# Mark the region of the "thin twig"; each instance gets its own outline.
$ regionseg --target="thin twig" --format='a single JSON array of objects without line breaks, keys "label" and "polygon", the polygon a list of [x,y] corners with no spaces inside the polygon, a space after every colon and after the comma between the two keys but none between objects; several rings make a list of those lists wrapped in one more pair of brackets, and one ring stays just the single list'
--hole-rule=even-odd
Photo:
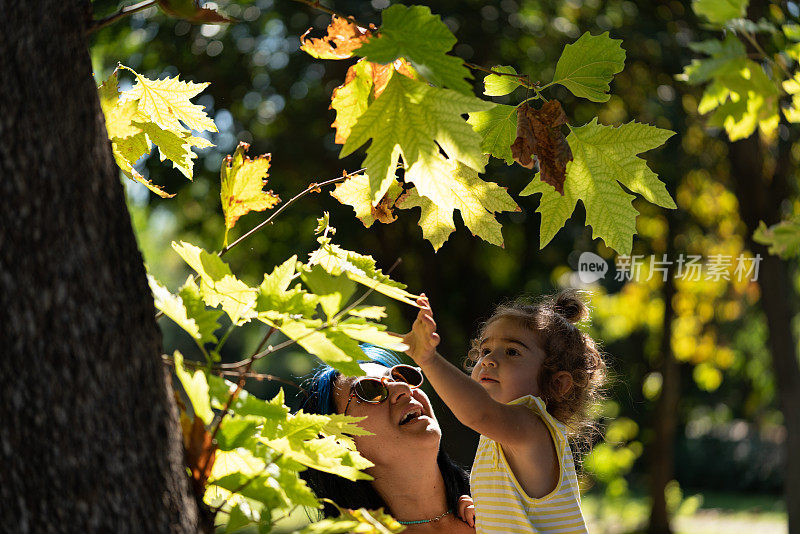
[{"label": "thin twig", "polygon": [[322,187],[342,181],[352,176],[356,175],[365,171],[367,169],[363,168],[320,183],[312,183],[304,190],[285,203],[264,221],[240,237],[232,243],[223,248],[218,254],[219,258],[223,256],[234,247],[253,234],[272,222],[282,211],[299,199],[311,192],[319,190]]},{"label": "thin twig", "polygon": [[[219,414],[215,416],[216,421],[211,436],[212,443],[219,430],[223,419],[228,413],[232,404],[237,398],[239,394],[244,387],[246,380],[245,374],[249,372],[253,361],[251,356],[250,362],[241,373],[235,391],[231,393],[225,406]],[[254,354],[260,350],[272,334],[276,331],[276,327],[271,327],[266,334],[264,338]]]},{"label": "thin twig", "polygon": [[[325,186],[339,182],[365,171],[367,169],[363,168],[320,183],[312,183],[304,190],[285,203],[265,220],[224,248],[216,254],[220,257],[224,256],[230,250],[274,220],[280,213],[290,205],[307,194],[319,190]],[[164,314],[161,310],[155,314],[155,319],[158,320],[162,318]],[[192,278],[193,283],[197,281],[199,274],[195,273]]]},{"label": "thin twig", "polygon": [[99,20],[93,20],[86,30],[87,33],[92,33],[123,18],[136,12],[144,10],[157,4],[157,0],[145,0],[136,4],[124,7],[115,13]]},{"label": "thin twig", "polygon": [[[246,372],[244,376],[260,381],[265,380],[279,382],[297,389],[301,392],[305,390],[299,385],[291,381],[266,373]],[[212,367],[211,372],[224,376],[234,376],[238,377],[242,375],[242,371],[224,370]],[[208,369],[208,366],[202,363],[191,360],[184,360],[184,365],[193,369]],[[162,353],[162,359],[165,364],[174,366],[174,361],[171,356]]]}]

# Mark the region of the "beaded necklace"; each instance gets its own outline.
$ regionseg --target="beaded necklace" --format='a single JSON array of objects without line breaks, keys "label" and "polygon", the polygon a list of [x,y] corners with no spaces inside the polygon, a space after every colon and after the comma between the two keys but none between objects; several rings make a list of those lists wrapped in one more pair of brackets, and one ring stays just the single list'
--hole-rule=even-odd
[{"label": "beaded necklace", "polygon": [[452,509],[450,509],[436,517],[429,519],[424,520],[406,521],[397,521],[403,525],[408,525],[428,523],[439,521],[441,519],[452,512]]}]

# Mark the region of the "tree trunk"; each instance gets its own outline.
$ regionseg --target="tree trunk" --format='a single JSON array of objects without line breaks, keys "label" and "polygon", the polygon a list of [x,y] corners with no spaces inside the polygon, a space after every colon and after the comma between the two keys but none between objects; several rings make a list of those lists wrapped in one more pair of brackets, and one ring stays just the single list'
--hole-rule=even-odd
[{"label": "tree trunk", "polygon": [[[680,394],[680,367],[674,356],[671,346],[671,336],[674,313],[672,301],[676,291],[673,265],[669,264],[663,293],[664,303],[664,313],[660,346],[660,360],[658,369],[662,377],[662,388],[657,400],[653,424],[654,434],[648,453],[650,460],[649,465],[651,508],[651,514],[647,532],[651,534],[666,534],[671,533],[670,518],[665,495],[666,486],[674,477],[675,436],[678,423],[677,411]],[[673,228],[677,223],[673,214],[668,214],[667,258],[674,261],[675,251],[673,244]]]},{"label": "tree trunk", "polygon": [[33,3],[0,0],[0,180],[0,321],[3,331],[0,398],[0,528],[15,532],[195,532],[198,512],[189,490],[171,385],[160,358],[160,334],[154,319],[154,308],[107,136],[92,75],[85,30],[90,14],[89,1],[45,0]]},{"label": "tree trunk", "polygon": [[777,256],[769,254],[766,247],[752,241],[752,235],[761,220],[770,225],[781,220],[780,206],[790,195],[789,179],[793,171],[791,152],[792,139],[779,141],[775,161],[769,165],[774,171],[766,167],[758,133],[749,138],[729,144],[731,171],[740,207],[740,214],[747,227],[747,244],[752,252],[762,256],[758,278],[761,294],[761,302],[767,321],[769,334],[768,338],[781,411],[787,432],[786,442],[785,497],[788,514],[790,534],[800,534],[800,457],[797,453],[800,449],[800,368],[796,350],[797,342],[793,333],[791,321],[796,311],[792,305],[796,300],[796,294],[790,278],[788,264]]}]

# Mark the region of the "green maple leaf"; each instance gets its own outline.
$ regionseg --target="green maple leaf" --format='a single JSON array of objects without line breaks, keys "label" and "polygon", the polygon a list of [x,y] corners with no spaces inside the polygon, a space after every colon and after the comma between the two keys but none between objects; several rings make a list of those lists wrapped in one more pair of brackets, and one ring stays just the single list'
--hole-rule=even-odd
[{"label": "green maple leaf", "polygon": [[608,32],[593,37],[589,32],[585,32],[574,44],[566,45],[557,63],[552,84],[561,84],[577,96],[585,98],[595,102],[604,102],[609,100],[609,85],[614,75],[623,69],[626,55],[621,46],[622,41],[618,39],[610,39]]},{"label": "green maple leaf", "polygon": [[511,147],[516,137],[517,119],[517,107],[499,104],[490,110],[470,113],[468,122],[481,138],[480,148],[485,153],[505,161],[508,166],[514,163]]},{"label": "green maple leaf", "polygon": [[335,315],[343,308],[354,292],[356,288],[355,283],[347,277],[340,275],[334,276],[329,273],[319,265],[315,265],[310,270],[301,272],[301,276],[304,282],[318,299],[321,306],[326,315],[330,319]]},{"label": "green maple leaf", "polygon": [[338,275],[343,273],[350,279],[396,300],[415,306],[417,296],[410,293],[405,290],[406,285],[393,280],[376,267],[376,262],[372,257],[343,249],[337,245],[321,238],[321,247],[310,254],[309,261],[310,266],[318,264],[324,268],[327,272],[333,275]]},{"label": "green maple leaf", "polygon": [[404,343],[400,337],[386,332],[386,326],[381,324],[369,322],[362,318],[357,318],[353,317],[341,322],[337,326],[338,330],[344,333],[350,337],[361,342],[376,345],[397,352],[405,352],[409,347]]},{"label": "green maple leaf", "polygon": [[194,320],[200,334],[199,343],[216,343],[217,339],[214,333],[220,326],[218,319],[224,313],[220,310],[210,309],[206,307],[199,289],[190,277],[178,293],[185,307],[186,311],[188,317]]},{"label": "green maple leaf", "polygon": [[371,202],[377,204],[391,185],[399,158],[402,154],[406,170],[405,179],[415,184],[421,193],[437,202],[444,200],[437,195],[437,182],[448,174],[448,160],[440,156],[440,146],[450,159],[459,161],[482,173],[484,169],[484,162],[480,147],[480,138],[460,115],[475,111],[483,111],[493,108],[494,104],[448,90],[435,88],[394,73],[383,93],[359,118],[341,151],[340,157],[345,157],[372,138],[364,164],[370,180]]},{"label": "green maple leaf", "polygon": [[151,291],[153,293],[155,308],[162,312],[184,330],[193,338],[197,340],[201,339],[201,335],[200,330],[195,320],[189,317],[185,306],[181,297],[174,295],[164,286],[159,283],[155,278],[148,274],[147,276]]},{"label": "green maple leaf", "polygon": [[630,254],[638,212],[632,205],[633,196],[623,190],[621,184],[653,203],[666,208],[675,209],[676,205],[655,173],[636,155],[662,145],[674,132],[635,122],[631,122],[618,127],[599,125],[596,118],[592,122],[572,129],[567,139],[575,159],[568,164],[563,196],[557,193],[553,187],[542,182],[538,174],[520,195],[542,194],[538,211],[542,216],[540,232],[540,247],[544,247],[555,235],[574,211],[578,199],[584,204],[586,212],[586,224],[593,227],[593,238],[599,237],[620,254]]},{"label": "green maple leaf", "polygon": [[173,131],[164,129],[152,122],[134,122],[133,124],[144,132],[150,141],[158,147],[161,162],[168,158],[173,164],[173,168],[177,169],[188,178],[192,180],[193,170],[193,159],[198,156],[191,150],[192,146],[188,141],[188,134],[180,134]]},{"label": "green maple leaf", "polygon": [[212,119],[208,117],[202,106],[190,102],[191,99],[205,89],[210,84],[207,82],[198,84],[193,82],[181,81],[177,77],[151,80],[124,66],[119,66],[135,74],[136,82],[132,88],[124,93],[122,99],[126,101],[131,100],[138,100],[138,109],[152,121],[162,128],[168,130],[184,131],[184,123],[190,130],[218,132]]},{"label": "green maple leaf", "polygon": [[281,199],[270,191],[263,191],[270,163],[270,155],[266,154],[253,159],[248,158],[245,154],[250,145],[244,143],[239,143],[233,156],[229,156],[223,160],[221,168],[221,187],[220,196],[225,219],[226,230],[224,242],[227,246],[228,231],[233,228],[239,217],[252,211],[262,211],[274,207]]},{"label": "green maple leaf", "polygon": [[272,326],[278,327],[284,335],[294,340],[309,353],[314,355],[343,373],[352,376],[364,375],[364,371],[359,367],[358,360],[366,358],[357,341],[351,338],[334,327],[322,328],[323,322],[318,319],[285,319],[280,324],[276,324],[260,315],[259,319]]},{"label": "green maple leaf", "polygon": [[448,204],[435,204],[428,198],[420,195],[417,190],[413,189],[397,202],[399,208],[406,209],[419,206],[422,210],[420,221],[424,237],[430,241],[436,251],[455,229],[453,218],[453,211],[458,209],[465,224],[473,234],[495,245],[503,247],[502,227],[495,217],[495,212],[510,211],[520,211],[519,207],[513,200],[505,189],[494,183],[481,180],[475,170],[455,162],[450,168],[450,174],[447,181],[440,185],[449,189]]},{"label": "green maple leaf", "polygon": [[368,108],[370,95],[373,87],[372,70],[372,64],[363,59],[349,68],[345,83],[333,90],[330,108],[336,110],[336,120],[332,125],[336,130],[335,142],[340,144],[344,143],[357,120]]},{"label": "green maple leaf", "polygon": [[[370,181],[369,177],[362,173],[351,177],[337,185],[331,195],[343,204],[352,206],[358,219],[368,228],[380,217],[384,216],[372,205]],[[398,180],[392,179],[384,198],[386,203],[392,206],[403,190]]]},{"label": "green maple leaf", "polygon": [[198,369],[192,372],[186,369],[183,364],[183,356],[179,351],[175,351],[173,356],[174,360],[176,373],[192,405],[194,413],[198,417],[207,425],[211,423],[214,417],[214,413],[211,408],[209,393],[209,386],[204,371]]},{"label": "green maple leaf", "polygon": [[[276,425],[278,421],[285,420],[290,410],[284,404],[285,399],[282,388],[273,399],[268,401],[262,400],[242,389],[234,402],[230,405],[229,409],[233,414],[243,417],[262,417],[261,424]],[[232,392],[237,389],[237,384],[210,373],[208,379],[210,400],[213,408],[222,410],[227,404]]]},{"label": "green maple leaf", "polygon": [[426,79],[435,85],[450,88],[466,95],[472,95],[471,85],[465,80],[473,78],[462,59],[447,54],[458,41],[438,15],[433,15],[428,7],[422,6],[407,7],[396,3],[382,12],[382,22],[378,37],[373,37],[354,52],[373,63],[388,64],[402,57],[408,59],[416,71]]},{"label": "green maple leaf", "polygon": [[[510,76],[503,76],[496,74],[488,74],[484,79],[484,95],[491,96],[503,96],[509,94],[522,85],[518,77]],[[496,72],[508,74],[517,74],[516,70],[510,66],[494,66],[491,70]]]},{"label": "green maple leaf", "polygon": [[706,18],[712,23],[721,26],[731,19],[741,18],[745,16],[749,0],[693,0],[692,7],[695,13]]},{"label": "green maple leaf", "polygon": [[753,235],[754,241],[769,246],[769,253],[777,255],[784,259],[788,259],[800,255],[800,217],[795,217],[767,227],[762,220]]},{"label": "green maple leaf", "polygon": [[255,308],[257,291],[235,277],[232,273],[229,266],[217,256],[186,242],[173,242],[172,246],[184,260],[191,267],[200,275],[201,279],[200,291],[204,301],[207,305],[212,307],[221,306],[223,311],[228,314],[232,322],[238,325],[244,324],[257,315]]},{"label": "green maple leaf", "polygon": [[298,316],[309,318],[314,314],[319,300],[317,296],[309,293],[297,286],[291,290],[287,289],[295,277],[295,266],[297,262],[297,256],[293,256],[279,266],[276,266],[272,272],[264,275],[264,281],[260,284],[256,305],[256,311],[260,320],[267,322],[273,326],[280,327],[283,320]]},{"label": "green maple leaf", "polygon": [[154,298],[156,308],[162,312],[201,344],[217,341],[214,333],[219,326],[218,319],[222,312],[217,310],[208,310],[202,300],[196,285],[192,281],[190,277],[186,284],[180,290],[178,295],[172,294],[154,278],[148,274],[148,279]]},{"label": "green maple leaf", "polygon": [[314,439],[303,439],[293,436],[268,440],[261,438],[266,445],[282,454],[286,458],[297,462],[307,467],[344,477],[349,480],[370,480],[373,478],[360,470],[374,466],[373,463],[365,459],[356,451],[349,449],[332,436]]},{"label": "green maple leaf", "polygon": [[779,122],[778,107],[779,90],[757,63],[747,58],[744,45],[733,35],[728,35],[724,41],[710,40],[692,44],[691,48],[695,51],[709,55],[707,59],[693,60],[678,78],[692,84],[700,84],[710,81],[698,106],[698,111],[702,114],[714,111],[709,120],[709,125],[724,128],[732,141],[748,137],[759,127],[767,136],[774,131]]}]

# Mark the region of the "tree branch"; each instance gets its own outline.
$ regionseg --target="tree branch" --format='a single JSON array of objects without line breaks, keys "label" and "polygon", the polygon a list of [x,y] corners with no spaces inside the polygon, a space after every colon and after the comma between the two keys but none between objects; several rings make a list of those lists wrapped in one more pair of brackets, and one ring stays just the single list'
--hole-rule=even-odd
[{"label": "tree branch", "polygon": [[296,2],[304,4],[310,7],[329,14],[335,16],[348,20],[363,28],[368,28],[369,26],[360,22],[353,16],[344,14],[331,8],[329,8],[323,5],[317,0],[292,0]]},{"label": "tree branch", "polygon": [[124,7],[115,13],[104,18],[103,19],[93,20],[86,30],[87,35],[88,34],[92,33],[123,18],[136,12],[144,10],[157,4],[157,0],[145,0],[136,4]]}]

